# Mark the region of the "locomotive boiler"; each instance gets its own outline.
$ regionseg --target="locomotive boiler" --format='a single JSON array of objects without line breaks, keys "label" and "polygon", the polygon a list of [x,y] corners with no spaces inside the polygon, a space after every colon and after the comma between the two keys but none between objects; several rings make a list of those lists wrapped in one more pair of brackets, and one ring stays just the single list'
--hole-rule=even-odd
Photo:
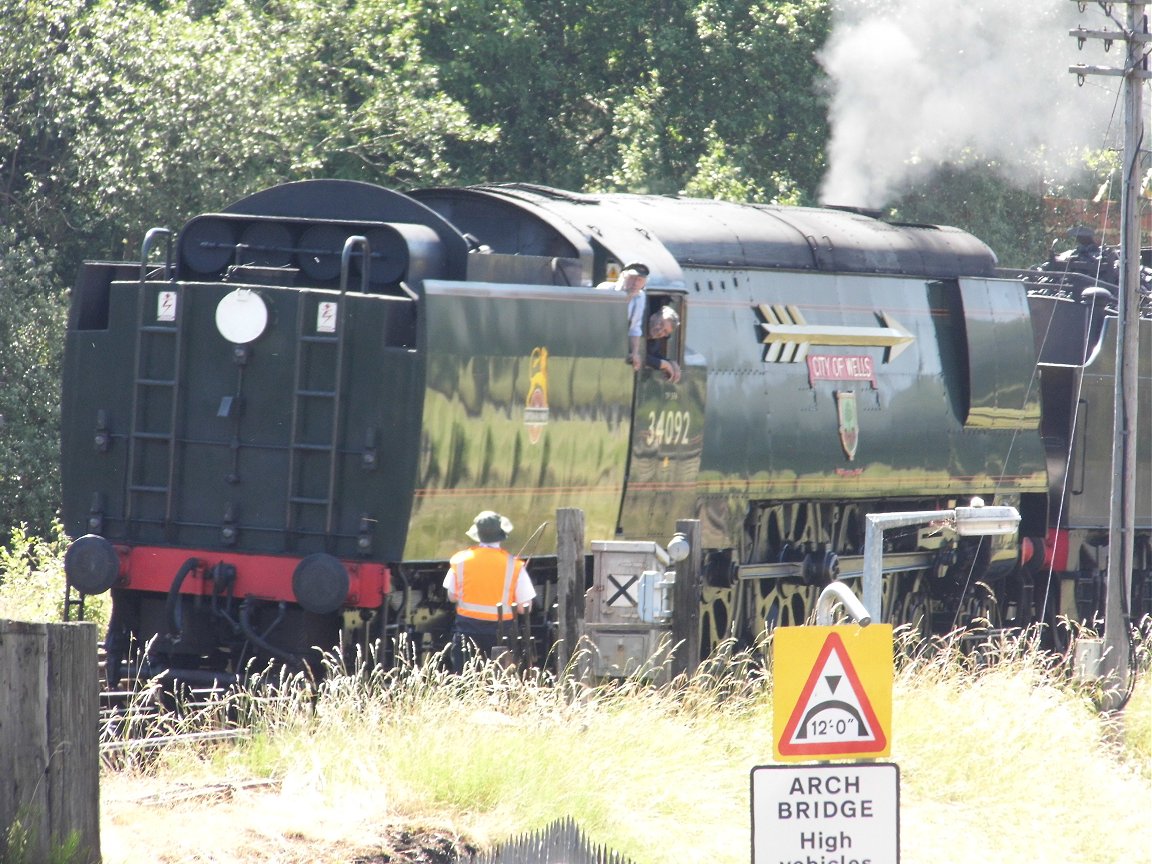
[{"label": "locomotive boiler", "polygon": [[[952,538],[924,526],[886,536],[883,617],[930,635],[980,620],[995,627],[1094,619],[1102,604],[1107,545],[1115,320],[1108,285],[1054,259],[1045,270],[1008,274],[983,242],[952,227],[892,224],[850,209],[784,207],[632,194],[577,194],[539,186],[507,185],[397,192],[351,181],[304,181],[271,188],[191,220],[179,232],[149,231],[137,262],[87,262],[74,288],[65,354],[62,449],[63,516],[72,543],[65,560],[70,591],[113,594],[113,614],[106,645],[114,670],[128,660],[190,676],[239,673],[249,662],[301,661],[318,647],[406,638],[422,652],[443,645],[452,613],[439,583],[476,512],[497,508],[518,526],[512,548],[561,507],[583,510],[589,538],[646,539],[670,536],[677,519],[700,519],[703,549],[702,646],[804,621],[828,581],[858,575],[867,513],[948,508],[975,497],[1019,508],[1020,532],[999,538]],[[626,363],[625,299],[600,285],[632,260],[649,266],[648,304],[674,306],[683,322],[667,347],[683,369],[678,383]],[[1132,613],[1146,612],[1150,546],[1148,437],[1140,445],[1138,537]],[[530,567],[542,594],[531,631],[547,657],[556,564],[544,539]],[[1149,408],[1145,365],[1140,410]]]}]

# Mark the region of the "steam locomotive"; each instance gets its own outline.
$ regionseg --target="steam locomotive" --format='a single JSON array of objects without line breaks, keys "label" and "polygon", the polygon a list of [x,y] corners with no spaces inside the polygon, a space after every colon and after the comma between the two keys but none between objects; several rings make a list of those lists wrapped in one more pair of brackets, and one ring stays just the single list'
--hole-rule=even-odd
[{"label": "steam locomotive", "polygon": [[[957,537],[923,526],[885,534],[883,617],[930,635],[978,620],[997,628],[1095,619],[1104,605],[1115,331],[1114,289],[1067,255],[1026,273],[1006,273],[985,243],[953,227],[891,223],[851,209],[785,207],[633,194],[579,194],[523,184],[397,191],[352,181],[303,181],[269,188],[171,231],[149,231],[137,262],[86,262],[73,290],[63,380],[62,474],[68,589],[81,597],[112,591],[113,612],[106,645],[112,670],[129,660],[189,676],[235,674],[252,662],[305,659],[317,647],[406,640],[423,652],[443,646],[453,615],[440,583],[476,512],[496,508],[518,525],[512,548],[560,508],[582,509],[591,539],[667,538],[679,519],[699,519],[702,549],[701,646],[805,620],[828,580],[860,575],[866,514],[956,507],[975,497],[1019,509],[1019,533],[992,538]],[[679,382],[626,363],[625,299],[601,286],[632,260],[648,264],[647,301],[676,308],[682,324],[666,346],[683,370]],[[1140,441],[1134,615],[1147,610],[1152,569],[1152,445]],[[554,635],[555,568],[547,529],[538,533],[530,567],[541,594],[530,632],[543,658]],[[1144,360],[1140,411],[1147,417],[1149,368]]]}]

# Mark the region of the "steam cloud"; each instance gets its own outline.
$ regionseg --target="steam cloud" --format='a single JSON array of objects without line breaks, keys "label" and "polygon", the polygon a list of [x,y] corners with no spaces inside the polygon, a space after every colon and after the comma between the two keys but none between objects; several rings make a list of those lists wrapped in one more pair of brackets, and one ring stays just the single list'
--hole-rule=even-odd
[{"label": "steam cloud", "polygon": [[1068,30],[1080,26],[1093,30],[1118,29],[1093,2],[1080,14],[1076,3],[1063,0],[834,0],[833,30],[820,59],[831,84],[829,166],[821,196],[825,203],[881,207],[905,187],[944,162],[976,158],[998,162],[1008,177],[1033,183],[1070,174],[1069,159],[1086,148],[1103,148],[1110,123],[1114,139],[1120,138],[1119,99],[1121,78],[1088,76],[1082,88],[1067,67],[1080,63],[1120,68],[1125,56],[1124,42],[1114,42],[1108,54],[1099,40],[1088,40],[1081,51]]}]

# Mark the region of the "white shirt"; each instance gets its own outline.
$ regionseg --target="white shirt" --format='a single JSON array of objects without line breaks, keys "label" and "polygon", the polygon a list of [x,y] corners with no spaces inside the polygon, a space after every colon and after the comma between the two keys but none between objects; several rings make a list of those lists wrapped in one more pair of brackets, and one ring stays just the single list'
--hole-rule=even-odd
[{"label": "white shirt", "polygon": [[643,335],[644,317],[646,306],[646,291],[642,289],[634,295],[628,299],[627,314],[629,337],[639,337]]}]

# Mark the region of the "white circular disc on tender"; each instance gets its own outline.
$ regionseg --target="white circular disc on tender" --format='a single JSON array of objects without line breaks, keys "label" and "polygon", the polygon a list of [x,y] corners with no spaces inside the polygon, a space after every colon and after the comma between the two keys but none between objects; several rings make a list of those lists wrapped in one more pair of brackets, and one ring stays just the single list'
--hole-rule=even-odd
[{"label": "white circular disc on tender", "polygon": [[216,326],[222,337],[235,344],[246,344],[258,338],[265,330],[268,320],[268,311],[264,300],[255,292],[248,289],[238,289],[221,298],[216,310]]}]

